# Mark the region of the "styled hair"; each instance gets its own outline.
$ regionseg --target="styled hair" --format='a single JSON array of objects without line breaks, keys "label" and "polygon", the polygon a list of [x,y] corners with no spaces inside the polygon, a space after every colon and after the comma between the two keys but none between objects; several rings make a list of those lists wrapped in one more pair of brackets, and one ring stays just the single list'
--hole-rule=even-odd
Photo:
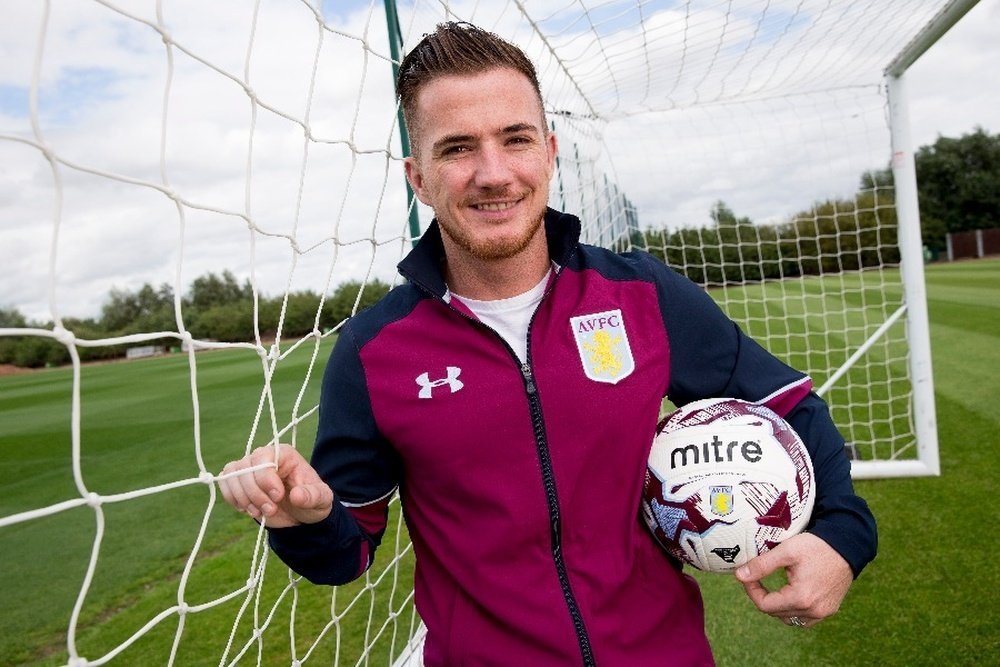
[{"label": "styled hair", "polygon": [[531,83],[542,106],[542,98],[536,72],[533,64],[521,49],[493,33],[466,22],[445,22],[437,25],[434,32],[426,35],[403,59],[400,66],[396,88],[411,138],[416,146],[415,135],[418,131],[415,118],[417,98],[421,89],[435,78],[451,75],[473,75],[499,68],[513,69],[525,75]]}]

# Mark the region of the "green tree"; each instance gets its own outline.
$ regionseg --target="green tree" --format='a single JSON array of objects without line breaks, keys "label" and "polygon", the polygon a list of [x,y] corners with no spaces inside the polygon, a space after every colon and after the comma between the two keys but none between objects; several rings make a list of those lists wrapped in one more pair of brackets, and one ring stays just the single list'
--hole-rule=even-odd
[{"label": "green tree", "polygon": [[169,284],[164,283],[157,289],[146,283],[135,292],[113,287],[109,293],[107,301],[103,304],[99,324],[104,331],[110,334],[123,334],[144,331],[169,330],[176,328],[174,316],[173,289]]},{"label": "green tree", "polygon": [[[72,318],[63,318],[63,324],[66,329],[73,332],[78,339],[93,340],[104,338],[115,335],[131,333],[141,330],[135,327],[128,328],[121,332],[109,332],[100,321],[89,318],[82,319]],[[98,347],[78,346],[77,352],[82,362],[120,358],[125,356],[129,344],[103,345]],[[70,358],[64,347],[65,358],[57,363],[68,363]]]},{"label": "green tree", "polygon": [[981,127],[956,139],[939,136],[933,145],[921,147],[915,155],[919,202],[925,243],[939,250],[945,248],[945,233],[997,227],[1000,222],[1000,134],[991,135]]},{"label": "green tree", "polygon": [[287,298],[279,297],[268,299],[261,299],[259,307],[259,320],[262,333],[269,335],[276,335],[278,322],[284,306],[284,314],[282,322],[282,337],[301,336],[312,332],[315,324],[320,303],[320,296],[311,290],[288,293]]},{"label": "green tree", "polygon": [[780,262],[780,236],[777,228],[771,225],[756,225],[749,217],[736,215],[730,207],[720,200],[713,205],[710,214],[713,224],[706,227],[687,227],[672,231],[647,228],[633,244],[642,248],[699,284],[741,283],[779,277],[781,273]]},{"label": "green tree", "polygon": [[243,300],[230,303],[219,304],[192,311],[187,327],[195,338],[228,342],[240,342],[253,340],[253,311],[250,302]]},{"label": "green tree", "polygon": [[[887,263],[897,263],[899,258],[896,246],[896,216],[891,197],[877,191],[861,190],[851,199],[828,200],[814,204],[811,209],[796,214],[790,223],[780,229],[785,242],[782,246],[786,275],[814,275],[881,266]],[[791,262],[797,262],[797,267],[790,266]]]},{"label": "green tree", "polygon": [[717,232],[721,255],[721,280],[726,283],[741,283],[760,280],[771,277],[776,277],[778,257],[777,236],[772,226],[766,225],[755,225],[749,217],[739,217],[721,200],[714,205],[711,214]]},{"label": "green tree", "polygon": [[198,310],[206,310],[211,307],[245,301],[251,301],[253,296],[253,289],[248,279],[241,286],[229,270],[225,270],[218,276],[211,272],[197,278],[192,283],[184,302],[185,306]]},{"label": "green tree", "polygon": [[[0,307],[0,328],[23,328],[29,326],[26,318],[15,307]],[[0,364],[12,364],[15,360],[15,354],[18,343],[20,339],[9,336],[0,336]]]},{"label": "green tree", "polygon": [[327,300],[325,305],[321,325],[328,327],[335,326],[355,313],[372,305],[388,293],[390,286],[376,278],[365,283],[358,281],[349,281],[341,284]]},{"label": "green tree", "polygon": [[18,340],[14,348],[13,365],[25,368],[36,368],[44,366],[52,359],[52,363],[59,363],[58,359],[65,350],[63,346],[49,338],[36,336],[26,336]]},{"label": "green tree", "polygon": [[0,306],[0,328],[23,328],[27,326],[27,319],[15,307],[4,307]]},{"label": "green tree", "polygon": [[[33,335],[21,335],[19,336],[0,336],[0,363],[32,368],[65,363],[70,359],[66,347],[49,337]],[[0,328],[20,329],[25,328],[52,330],[52,322],[42,323],[29,320],[14,307],[0,307]]]}]

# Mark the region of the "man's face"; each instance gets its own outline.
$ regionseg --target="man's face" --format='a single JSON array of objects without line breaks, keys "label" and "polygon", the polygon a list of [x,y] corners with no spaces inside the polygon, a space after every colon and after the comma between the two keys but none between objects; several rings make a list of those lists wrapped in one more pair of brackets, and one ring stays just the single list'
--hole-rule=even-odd
[{"label": "man's face", "polygon": [[446,76],[432,80],[418,93],[415,117],[418,154],[405,160],[407,176],[419,200],[432,208],[445,236],[446,248],[451,245],[479,260],[497,260],[516,256],[540,232],[556,151],[555,136],[546,132],[543,110],[531,83],[522,73],[504,68],[467,76]]}]

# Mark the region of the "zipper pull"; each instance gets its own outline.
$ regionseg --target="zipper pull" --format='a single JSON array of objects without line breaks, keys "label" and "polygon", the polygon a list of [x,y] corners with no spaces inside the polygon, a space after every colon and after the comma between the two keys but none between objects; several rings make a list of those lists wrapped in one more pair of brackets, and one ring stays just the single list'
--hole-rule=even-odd
[{"label": "zipper pull", "polygon": [[521,364],[521,371],[525,381],[526,389],[529,395],[534,395],[536,392],[536,387],[534,382],[531,368],[528,363]]}]

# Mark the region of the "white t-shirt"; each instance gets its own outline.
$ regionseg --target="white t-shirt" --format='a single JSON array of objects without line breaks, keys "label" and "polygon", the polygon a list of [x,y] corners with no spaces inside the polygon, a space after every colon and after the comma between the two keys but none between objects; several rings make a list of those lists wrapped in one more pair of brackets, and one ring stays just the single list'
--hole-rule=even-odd
[{"label": "white t-shirt", "polygon": [[527,333],[531,318],[544,293],[552,272],[551,268],[538,284],[526,292],[509,298],[483,301],[464,297],[452,292],[450,296],[458,300],[465,305],[485,324],[489,326],[505,339],[523,364],[527,359]]}]

